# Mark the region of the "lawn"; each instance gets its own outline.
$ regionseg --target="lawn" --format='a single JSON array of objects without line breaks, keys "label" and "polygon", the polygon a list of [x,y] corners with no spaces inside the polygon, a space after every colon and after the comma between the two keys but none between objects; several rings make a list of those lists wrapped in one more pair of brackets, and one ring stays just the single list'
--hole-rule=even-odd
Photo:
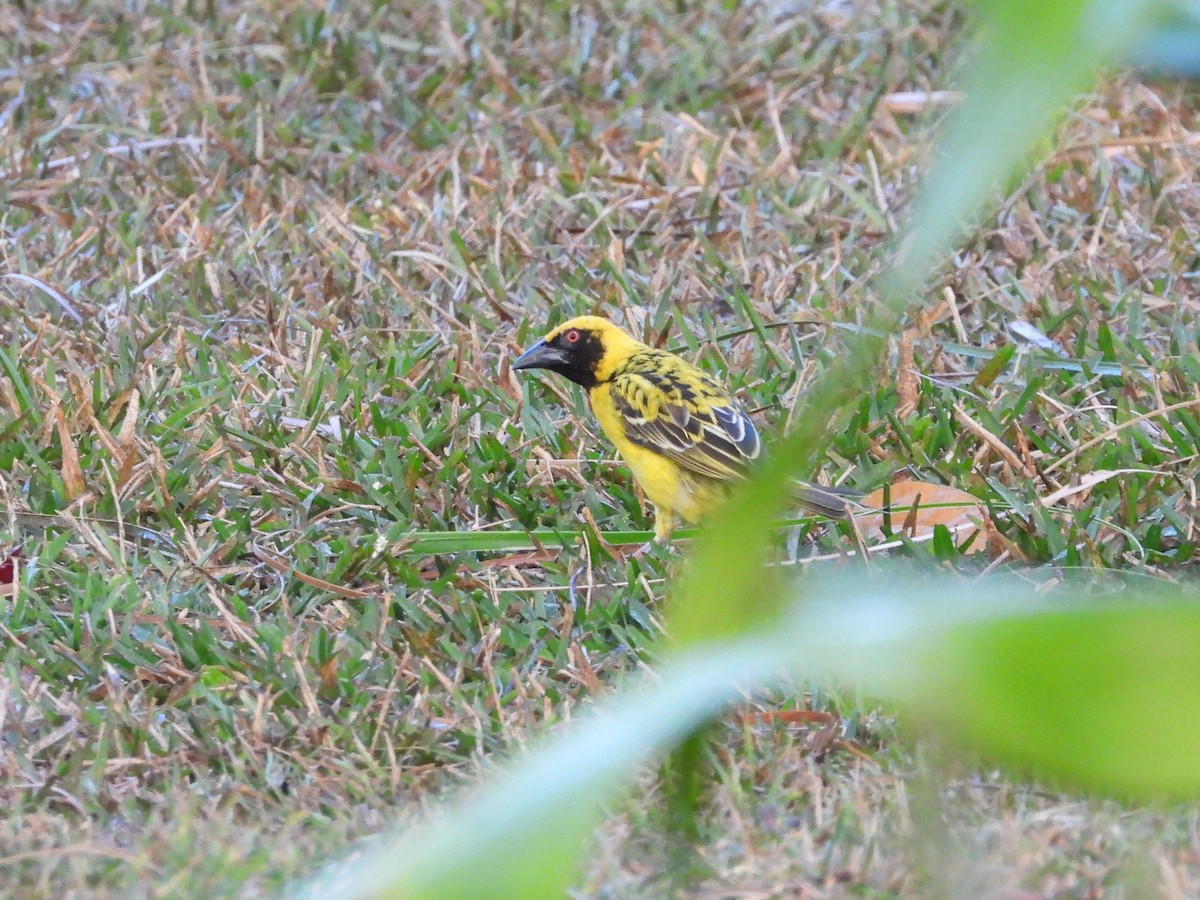
[{"label": "lawn", "polygon": [[[509,367],[516,354],[569,314],[599,313],[727,378],[768,437],[785,431],[801,398],[863,323],[952,95],[954,67],[972,38],[964,17],[943,3],[433,4],[82,0],[0,6],[0,559],[0,805],[0,883],[10,895],[245,896],[276,893],[367,836],[413,817],[655,661],[662,602],[679,556],[664,551],[623,560],[609,546],[646,541],[652,519],[573,386]],[[1069,580],[1096,593],[1184,579],[1195,550],[1200,209],[1194,85],[1120,70],[1080,100],[1043,158],[939,269],[868,391],[844,410],[811,478],[869,491],[902,476],[967,489],[990,510],[985,553],[962,556],[940,541],[884,550],[915,572],[957,571],[966,604],[981,571],[1010,570],[1041,592]],[[855,691],[816,683],[749,701],[714,732],[714,772],[688,897],[1193,896],[1200,892],[1198,807],[1138,809],[1057,792],[951,756]],[[672,853],[653,771],[588,848],[579,896],[663,897]],[[837,570],[861,544],[853,524],[803,519],[786,534],[787,563]],[[835,714],[834,728],[806,721],[806,709]]]}]

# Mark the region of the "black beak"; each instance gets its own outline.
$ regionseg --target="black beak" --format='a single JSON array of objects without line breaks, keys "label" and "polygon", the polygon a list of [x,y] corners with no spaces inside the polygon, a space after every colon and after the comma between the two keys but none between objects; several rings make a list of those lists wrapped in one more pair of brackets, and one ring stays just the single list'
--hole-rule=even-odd
[{"label": "black beak", "polygon": [[532,369],[536,368],[551,369],[557,366],[565,366],[568,362],[562,350],[548,345],[543,341],[539,341],[522,354],[512,365],[512,369]]}]

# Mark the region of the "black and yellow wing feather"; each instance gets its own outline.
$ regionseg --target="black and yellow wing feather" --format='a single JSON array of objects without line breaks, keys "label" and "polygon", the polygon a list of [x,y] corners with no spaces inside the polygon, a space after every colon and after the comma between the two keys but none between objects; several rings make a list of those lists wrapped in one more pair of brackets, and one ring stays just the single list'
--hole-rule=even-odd
[{"label": "black and yellow wing feather", "polygon": [[740,406],[717,381],[700,370],[667,353],[650,350],[635,355],[613,375],[610,383],[612,399],[625,425],[625,437],[637,446],[660,453],[690,472],[722,481],[740,475],[761,452],[761,442],[752,422]]}]

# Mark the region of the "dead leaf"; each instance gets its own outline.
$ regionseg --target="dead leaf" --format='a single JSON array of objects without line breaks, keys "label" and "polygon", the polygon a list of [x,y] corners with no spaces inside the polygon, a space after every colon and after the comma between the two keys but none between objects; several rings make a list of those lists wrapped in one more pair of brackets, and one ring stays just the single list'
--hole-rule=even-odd
[{"label": "dead leaf", "polygon": [[319,679],[319,691],[322,696],[337,695],[339,686],[338,679],[338,657],[335,653],[328,660],[317,667]]},{"label": "dead leaf", "polygon": [[121,452],[118,475],[116,481],[118,488],[122,488],[128,483],[138,456],[136,441],[136,425],[140,404],[140,392],[135,388],[130,393],[123,423],[116,440]]},{"label": "dead leaf", "polygon": [[351,480],[337,477],[327,477],[321,479],[321,483],[325,486],[338,491],[360,495],[365,494],[365,490],[357,483]]},{"label": "dead leaf", "polygon": [[62,457],[61,472],[68,500],[73,501],[79,498],[85,492],[85,486],[77,449],[68,428],[61,406],[56,405],[54,410],[56,423],[62,449]]},{"label": "dead leaf", "polygon": [[117,439],[118,444],[123,452],[129,452],[134,446],[136,424],[140,407],[140,392],[134,387],[128,393],[125,414]]},{"label": "dead leaf", "polygon": [[[930,538],[936,525],[943,525],[950,531],[956,543],[960,547],[983,529],[987,520],[986,509],[974,495],[952,487],[909,479],[897,482],[886,489],[890,502],[890,527],[892,533],[900,533],[917,540]],[[887,540],[890,535],[884,533],[885,515],[880,512],[857,515],[854,520],[867,540]],[[864,506],[883,511],[885,503],[885,488],[880,488],[858,501]],[[976,538],[964,552],[968,554],[983,551],[988,541]]]}]

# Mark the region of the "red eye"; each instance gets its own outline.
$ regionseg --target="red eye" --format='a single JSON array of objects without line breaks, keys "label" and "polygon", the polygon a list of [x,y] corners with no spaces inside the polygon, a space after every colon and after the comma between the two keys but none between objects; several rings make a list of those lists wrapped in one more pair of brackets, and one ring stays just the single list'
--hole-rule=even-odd
[{"label": "red eye", "polygon": [[566,332],[564,336],[566,341],[571,344],[577,343],[580,339],[580,331],[573,329]]}]

